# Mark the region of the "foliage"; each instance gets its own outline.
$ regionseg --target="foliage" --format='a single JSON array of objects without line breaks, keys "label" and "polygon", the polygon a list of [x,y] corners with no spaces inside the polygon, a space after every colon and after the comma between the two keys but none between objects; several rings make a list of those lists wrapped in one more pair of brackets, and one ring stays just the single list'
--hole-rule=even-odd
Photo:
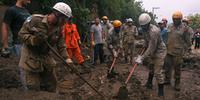
[{"label": "foliage", "polygon": [[192,15],[189,15],[188,18],[190,21],[190,22],[189,26],[193,28],[194,29],[200,28],[200,14],[196,14]]},{"label": "foliage", "polygon": [[[66,3],[69,4],[72,9],[73,14],[74,18],[74,21],[77,25],[80,32],[80,33],[87,32],[88,30],[88,26],[87,22],[93,20],[94,20],[95,17],[100,17],[100,18],[105,15],[109,17],[110,20],[120,19],[120,20],[124,21],[124,19],[128,18],[132,18],[135,22],[137,26],[139,16],[142,12],[146,12],[142,7],[142,2],[138,2],[134,0],[32,0],[32,4],[29,7],[30,12],[33,13],[40,13],[45,14],[51,11],[51,7],[57,2],[61,1]],[[16,0],[0,0],[0,2],[6,5],[13,5],[13,2]]]}]

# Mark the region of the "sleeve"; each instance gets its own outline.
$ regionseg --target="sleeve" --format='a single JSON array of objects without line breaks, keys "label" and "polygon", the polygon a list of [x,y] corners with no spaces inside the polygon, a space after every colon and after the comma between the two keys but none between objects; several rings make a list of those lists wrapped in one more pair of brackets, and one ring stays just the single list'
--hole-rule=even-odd
[{"label": "sleeve", "polygon": [[138,36],[139,35],[137,27],[135,27],[135,36]]},{"label": "sleeve", "polygon": [[12,8],[8,8],[6,12],[5,13],[3,21],[7,24],[10,25],[12,21],[13,21],[15,17],[15,13]]},{"label": "sleeve", "polygon": [[[64,40],[63,36],[60,36],[63,34],[58,34],[60,35],[57,43],[57,49],[61,56],[65,59],[69,58],[69,56],[66,49],[65,38]],[[61,32],[61,31],[60,30],[60,32]]]},{"label": "sleeve", "polygon": [[30,20],[27,19],[23,25],[20,31],[19,32],[19,36],[23,43],[27,45],[32,45],[32,43],[31,42],[34,37],[35,37],[31,30],[31,27],[37,26],[33,24],[35,23],[33,23],[31,18]]},{"label": "sleeve", "polygon": [[33,39],[34,39],[38,38],[37,39],[42,41],[47,37],[46,33],[47,31],[43,28],[45,27],[40,27],[39,24],[40,22],[41,24],[40,20],[41,22],[40,18],[35,18],[37,17],[32,18],[32,16],[30,17],[28,17],[26,21],[24,23],[20,31],[19,32],[19,36],[23,43],[27,45],[36,46],[34,45],[39,45],[41,42],[37,42],[40,43],[38,44],[33,43]]},{"label": "sleeve", "polygon": [[74,24],[75,35],[76,35],[77,40],[80,40],[80,38],[77,28],[78,27]]},{"label": "sleeve", "polygon": [[94,33],[94,29],[93,24],[90,29],[90,32],[93,33]]},{"label": "sleeve", "polygon": [[186,49],[189,47],[191,47],[191,37],[190,39],[192,32],[192,30],[188,27],[187,26],[188,30],[189,31],[185,31],[184,34],[183,34],[186,45]]},{"label": "sleeve", "polygon": [[152,37],[149,42],[148,45],[148,46],[144,54],[143,55],[144,58],[151,56],[152,56],[155,51],[157,47],[157,44],[159,43],[157,43],[160,36],[156,33],[157,34],[152,35],[151,37]]}]

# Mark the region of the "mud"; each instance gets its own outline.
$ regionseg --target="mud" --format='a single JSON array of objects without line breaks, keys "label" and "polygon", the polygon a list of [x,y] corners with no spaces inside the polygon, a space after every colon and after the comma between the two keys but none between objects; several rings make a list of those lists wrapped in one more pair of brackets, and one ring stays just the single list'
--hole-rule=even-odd
[{"label": "mud", "polygon": [[[65,77],[72,79],[73,83],[73,88],[68,90],[68,94],[63,95],[59,95],[56,93],[52,93],[44,91],[27,91],[23,90],[20,81],[19,74],[18,61],[19,59],[13,56],[7,59],[3,58],[0,58],[0,100],[103,100],[103,97],[100,96],[94,91],[85,83],[79,78],[75,75],[72,75],[68,73]],[[171,86],[165,86],[165,93],[164,100],[200,100],[200,95],[199,97],[200,91],[200,51],[192,51],[194,52],[184,59],[184,63],[182,68],[181,83],[181,92],[175,92],[173,88],[173,80]],[[129,74],[128,72],[132,66],[130,65],[117,63],[115,66],[115,71],[119,73],[115,78],[109,79],[107,77],[108,65],[102,64],[95,66],[91,69],[91,73],[81,75],[91,84],[102,94],[104,95],[105,100],[126,100],[125,97],[121,98],[117,97],[119,88],[124,85],[125,80]],[[144,86],[147,78],[148,70],[145,66],[138,66],[135,71],[133,76],[129,82],[126,87],[128,90],[128,96],[127,100],[163,100],[157,97],[157,87],[154,79],[154,85],[153,90],[147,90]],[[77,67],[80,71],[81,71],[81,67]]]}]

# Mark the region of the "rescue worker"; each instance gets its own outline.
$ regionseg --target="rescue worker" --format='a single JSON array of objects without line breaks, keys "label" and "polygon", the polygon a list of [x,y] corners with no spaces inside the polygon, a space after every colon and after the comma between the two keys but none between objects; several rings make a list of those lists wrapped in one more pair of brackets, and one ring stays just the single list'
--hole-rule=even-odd
[{"label": "rescue worker", "polygon": [[[148,85],[152,85],[153,73],[154,72],[155,74],[158,85],[158,96],[164,96],[164,73],[163,69],[164,59],[166,55],[167,51],[166,52],[166,47],[160,36],[160,32],[159,28],[158,28],[154,25],[150,24],[151,20],[151,18],[148,13],[144,13],[139,16],[139,23],[142,29],[143,35],[144,33],[144,37],[146,44],[146,49],[143,55],[139,55],[136,59],[135,62],[139,64],[142,64],[143,60],[151,59],[152,62],[151,63],[153,64],[154,71],[151,71],[149,73],[148,80],[146,84]],[[153,69],[149,69],[152,70],[153,70]]]},{"label": "rescue worker", "polygon": [[13,45],[12,49],[13,53],[19,57],[20,56],[21,48],[21,43],[18,37],[18,33],[27,17],[31,16],[30,15],[30,14],[26,8],[26,6],[32,1],[30,0],[17,0],[16,4],[13,6],[7,9],[7,12],[6,10],[2,25],[2,38],[3,48],[1,54],[2,52],[2,56],[8,56],[10,54],[8,42],[9,33],[9,29],[11,30],[12,36],[12,47]]},{"label": "rescue worker", "polygon": [[133,21],[132,18],[128,18],[126,23],[127,23],[123,28],[121,34],[122,32],[123,44],[123,50],[125,54],[124,57],[125,57],[125,61],[128,61],[129,64],[132,64],[133,62],[133,58],[135,54],[135,37],[138,36],[138,32],[137,27],[133,25]]},{"label": "rescue worker", "polygon": [[179,11],[175,12],[174,12],[172,16],[173,23],[168,26],[168,33],[167,50],[167,55],[166,59],[167,59],[165,63],[166,63],[164,67],[165,67],[166,73],[165,72],[166,76],[165,84],[170,84],[172,71],[172,69],[173,67],[175,71],[174,76],[175,80],[175,84],[174,88],[176,91],[180,91],[180,84],[181,78],[180,80],[181,72],[181,65],[183,62],[183,56],[185,52],[187,49],[191,49],[191,43],[190,38],[191,30],[190,32],[189,27],[183,24],[182,21],[183,16],[181,12]]},{"label": "rescue worker", "polygon": [[165,22],[164,21],[160,21],[158,24],[161,31],[160,33],[163,41],[166,45],[167,42],[167,28],[165,26]]},{"label": "rescue worker", "polygon": [[200,29],[197,29],[197,31],[194,35],[195,43],[195,47],[193,48],[198,49],[200,48]]},{"label": "rescue worker", "polygon": [[114,29],[113,27],[107,38],[107,42],[108,48],[113,57],[113,58],[118,57],[118,55],[121,48],[122,50],[122,45],[121,30],[121,26],[122,24],[120,20],[115,20],[113,21],[113,25]]},{"label": "rescue worker", "polygon": [[192,33],[190,33],[191,43],[192,45],[194,33],[193,29],[189,26],[190,20],[186,18],[185,17],[182,21],[184,25],[185,23],[185,27],[186,26],[190,29],[188,30]]},{"label": "rescue worker", "polygon": [[78,64],[82,66],[84,70],[88,72],[89,70],[87,64],[86,64],[82,55],[81,52],[79,45],[81,45],[81,42],[79,34],[77,29],[76,24],[72,23],[72,17],[70,17],[67,22],[64,26],[63,31],[63,35],[65,39],[65,42],[67,47],[67,51],[69,55],[69,56],[71,60],[73,56],[75,56],[77,61],[78,61]]},{"label": "rescue worker", "polygon": [[33,90],[40,90],[40,89],[52,92],[54,92],[56,88],[56,80],[53,71],[56,65],[56,63],[51,54],[50,49],[46,43],[46,41],[48,41],[50,45],[55,46],[58,48],[57,49],[64,59],[66,59],[66,63],[70,64],[73,62],[72,61],[69,57],[66,51],[66,47],[64,39],[61,33],[62,29],[62,27],[66,21],[66,17],[70,17],[72,16],[71,12],[71,8],[66,4],[62,2],[59,2],[54,5],[51,13],[47,15],[43,15],[37,14],[38,15],[33,15],[26,20],[21,29],[19,33],[19,35],[23,43],[21,55],[19,66],[21,66],[23,70],[25,83],[28,89]]},{"label": "rescue worker", "polygon": [[163,21],[165,25],[164,24],[165,28],[167,28],[168,20],[166,18],[162,18],[162,22]]},{"label": "rescue worker", "polygon": [[100,20],[99,18],[95,18],[95,24],[92,25],[90,30],[91,34],[91,46],[94,47],[94,56],[93,65],[96,65],[97,63],[98,57],[100,58],[100,62],[101,64],[104,63],[104,59],[103,55],[104,57],[103,44],[103,33],[102,28],[100,24]]},{"label": "rescue worker", "polygon": [[103,45],[104,54],[104,58],[105,62],[107,62],[109,58],[109,54],[110,56],[108,48],[106,41],[107,36],[108,34],[111,30],[113,26],[112,25],[109,21],[108,17],[106,16],[104,16],[102,17],[103,23],[101,24],[102,28],[103,35],[103,39],[104,47]]}]

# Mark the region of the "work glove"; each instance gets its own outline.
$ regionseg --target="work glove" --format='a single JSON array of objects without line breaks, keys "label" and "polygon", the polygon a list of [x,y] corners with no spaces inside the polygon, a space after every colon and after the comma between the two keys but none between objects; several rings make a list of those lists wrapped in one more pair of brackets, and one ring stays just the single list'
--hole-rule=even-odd
[{"label": "work glove", "polygon": [[67,65],[68,64],[72,64],[74,62],[69,58],[67,59],[66,60]]},{"label": "work glove", "polygon": [[81,45],[82,44],[80,39],[79,41],[78,39],[78,44]]},{"label": "work glove", "polygon": [[136,58],[135,62],[139,64],[142,64],[143,60],[143,57],[140,55]]},{"label": "work glove", "polygon": [[10,55],[11,54],[8,48],[3,48],[1,51],[1,56],[5,58],[8,58]]},{"label": "work glove", "polygon": [[113,51],[113,54],[115,58],[118,56],[118,55],[116,51]]},{"label": "work glove", "polygon": [[110,43],[109,48],[112,49],[113,49],[113,47]]}]

